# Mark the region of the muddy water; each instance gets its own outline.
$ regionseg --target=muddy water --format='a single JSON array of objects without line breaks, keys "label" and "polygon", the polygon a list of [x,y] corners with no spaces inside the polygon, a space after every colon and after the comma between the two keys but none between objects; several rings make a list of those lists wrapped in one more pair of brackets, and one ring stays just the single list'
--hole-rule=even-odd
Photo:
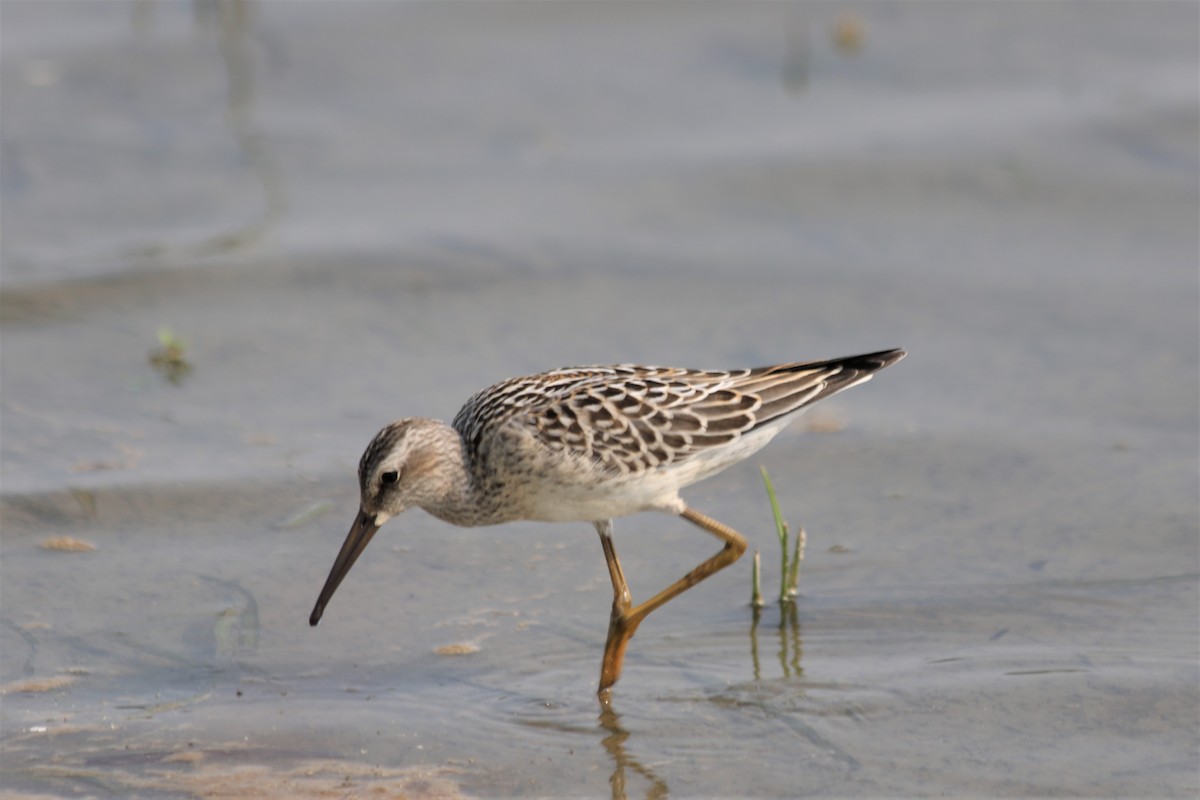
[{"label": "muddy water", "polygon": [[[0,752],[4,793],[65,797],[1077,795],[1192,796],[1200,789],[1197,441],[1197,10],[1190,4],[1111,4],[1082,16],[1072,4],[860,7],[770,5],[4,4],[3,272],[0,276]],[[768,590],[778,581],[777,545],[756,466],[769,466],[787,517],[809,531],[797,605],[751,612],[748,558],[651,616],[633,642],[611,715],[593,700],[611,592],[596,535],[586,523],[454,530],[417,511],[388,523],[312,630],[306,617],[355,510],[354,469],[361,447],[385,420],[409,414],[449,417],[473,390],[503,377],[567,363],[638,361],[718,367],[908,346],[910,359],[821,408],[749,462],[688,491],[688,502],[743,531],[763,554]],[[635,596],[646,597],[710,554],[714,542],[677,519],[645,515],[617,521],[617,545]],[[176,385],[147,358],[177,338],[187,370]],[[830,36],[840,23],[860,26],[859,44]]]}]

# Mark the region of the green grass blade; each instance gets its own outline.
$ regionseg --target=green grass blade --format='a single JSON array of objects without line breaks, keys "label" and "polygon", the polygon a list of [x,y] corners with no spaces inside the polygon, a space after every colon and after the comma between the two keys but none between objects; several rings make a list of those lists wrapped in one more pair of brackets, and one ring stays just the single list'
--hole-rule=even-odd
[{"label": "green grass blade", "polygon": [[779,506],[774,488],[765,466],[759,466],[772,510],[781,548],[781,574],[779,598],[782,603],[789,598],[787,592],[788,584],[788,529]]}]

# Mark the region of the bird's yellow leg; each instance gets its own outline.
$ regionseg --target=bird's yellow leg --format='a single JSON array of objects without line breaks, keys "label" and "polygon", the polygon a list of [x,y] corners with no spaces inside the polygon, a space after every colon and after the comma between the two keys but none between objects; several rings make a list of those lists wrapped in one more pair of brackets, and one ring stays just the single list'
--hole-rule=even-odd
[{"label": "bird's yellow leg", "polygon": [[600,534],[614,589],[614,600],[602,666],[598,696],[602,705],[609,706],[612,687],[620,676],[626,648],[641,622],[646,616],[672,599],[740,558],[747,546],[744,538],[734,529],[693,509],[685,508],[679,515],[725,542],[723,549],[697,566],[680,579],[641,604],[631,607],[631,597],[611,537],[611,521],[595,524]]}]

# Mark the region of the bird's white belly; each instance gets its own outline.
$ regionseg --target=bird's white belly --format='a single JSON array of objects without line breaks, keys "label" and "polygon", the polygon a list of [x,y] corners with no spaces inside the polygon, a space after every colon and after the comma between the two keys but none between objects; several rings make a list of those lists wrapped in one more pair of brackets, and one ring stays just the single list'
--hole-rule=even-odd
[{"label": "bird's white belly", "polygon": [[699,453],[679,464],[653,468],[644,472],[603,478],[594,482],[583,480],[544,486],[544,491],[536,490],[526,497],[526,518],[541,521],[591,521],[615,518],[649,510],[681,513],[686,506],[677,493],[683,488],[711,476],[757,452],[784,426],[778,425],[760,429],[727,445]]},{"label": "bird's white belly", "polygon": [[664,481],[662,476],[628,476],[597,486],[558,486],[552,491],[530,495],[527,500],[528,518],[541,521],[592,521],[615,518],[649,510],[659,510],[677,513],[684,507],[677,493],[679,486],[672,481]]}]

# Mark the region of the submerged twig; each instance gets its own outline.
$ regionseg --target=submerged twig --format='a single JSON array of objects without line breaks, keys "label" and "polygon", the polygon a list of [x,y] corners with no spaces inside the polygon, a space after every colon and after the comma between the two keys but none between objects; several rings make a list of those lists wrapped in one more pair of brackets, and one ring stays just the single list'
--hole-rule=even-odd
[{"label": "submerged twig", "polygon": [[751,607],[758,610],[764,607],[764,603],[761,592],[761,585],[760,581],[761,571],[761,556],[760,551],[755,550],[753,558],[752,573],[752,594]]}]

